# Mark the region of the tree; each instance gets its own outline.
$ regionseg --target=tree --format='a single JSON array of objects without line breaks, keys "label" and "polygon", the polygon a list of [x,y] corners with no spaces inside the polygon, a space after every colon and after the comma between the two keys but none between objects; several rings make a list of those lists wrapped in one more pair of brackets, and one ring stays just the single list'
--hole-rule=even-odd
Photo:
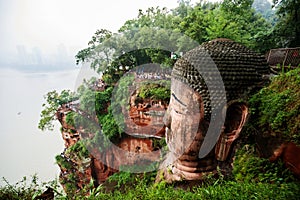
[{"label": "tree", "polygon": [[273,37],[269,37],[273,34],[271,23],[267,21],[260,15],[256,13],[252,7],[253,0],[237,0],[233,1],[225,0],[221,3],[212,3],[200,1],[180,24],[180,30],[196,41],[200,44],[207,41],[217,38],[228,38],[241,43],[259,52],[266,52],[269,48],[274,46],[272,41]]},{"label": "tree", "polygon": [[278,18],[278,22],[276,25],[275,30],[274,30],[277,37],[278,37],[277,42],[279,46],[284,47],[293,47],[300,46],[300,1],[298,0],[273,0],[274,7],[277,9],[276,13]]},{"label": "tree", "polygon": [[49,92],[43,97],[46,99],[46,103],[42,104],[43,109],[41,112],[40,116],[41,118],[38,125],[38,128],[44,131],[45,130],[53,130],[54,124],[53,126],[53,121],[56,120],[55,115],[59,107],[63,105],[64,104],[71,102],[79,98],[74,93],[69,90],[63,90],[60,94],[55,90],[53,91]]},{"label": "tree", "polygon": [[124,25],[120,28],[118,34],[112,34],[110,31],[102,29],[96,32],[89,44],[88,48],[79,51],[76,57],[78,65],[81,62],[91,62],[91,68],[101,72],[107,84],[115,84],[125,72],[137,66],[149,63],[158,63],[165,67],[172,67],[176,60],[171,58],[171,53],[174,52],[178,55],[182,52],[189,50],[196,46],[196,43],[188,39],[187,37],[180,33],[178,26],[180,19],[165,8],[152,8],[147,8],[146,12],[139,10],[138,18],[126,21]]},{"label": "tree", "polygon": [[175,16],[177,16],[182,19],[183,18],[188,16],[190,11],[192,10],[191,1],[192,0],[178,0],[178,7],[177,7],[172,10],[172,14]]},{"label": "tree", "polygon": [[201,2],[191,10],[188,16],[185,17],[179,25],[179,30],[200,44],[208,40],[207,32],[206,27],[208,26],[210,18],[208,17],[217,4],[202,2],[201,4]]},{"label": "tree", "polygon": [[112,37],[112,33],[108,30],[104,29],[101,29],[96,31],[92,38],[88,43],[88,47],[84,49],[79,51],[75,57],[76,59],[76,64],[78,64],[81,62],[86,62],[90,61],[91,63],[91,68],[98,71],[100,70],[97,68],[104,69],[105,69],[105,67],[110,60],[109,61],[112,52],[110,48],[106,48],[110,46],[108,45],[103,45]]},{"label": "tree", "polygon": [[[254,9],[252,8],[253,0],[238,0],[232,1],[228,0],[224,0],[220,7],[220,15],[216,16],[216,19],[218,19],[218,16],[224,16],[225,20],[225,23],[222,30],[230,35],[229,38],[242,43],[247,46],[257,51],[266,51],[260,48],[265,47],[256,42],[262,34],[260,33],[264,33],[271,28],[271,24],[266,21],[266,20],[256,13]],[[231,31],[231,35],[230,34]]]}]

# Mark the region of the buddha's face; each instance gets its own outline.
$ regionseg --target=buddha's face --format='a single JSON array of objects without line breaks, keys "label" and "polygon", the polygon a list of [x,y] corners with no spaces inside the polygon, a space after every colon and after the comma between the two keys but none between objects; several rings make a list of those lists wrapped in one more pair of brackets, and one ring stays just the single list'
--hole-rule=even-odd
[{"label": "buddha's face", "polygon": [[225,161],[229,154],[232,144],[238,137],[242,127],[244,125],[248,111],[247,107],[243,103],[237,102],[230,103],[227,109],[226,119],[223,127],[216,135],[214,147],[204,158],[199,159],[199,153],[208,129],[209,123],[204,117],[204,103],[200,94],[182,82],[173,78],[171,85],[171,96],[169,106],[164,118],[164,122],[166,127],[166,141],[170,152],[167,156],[167,160],[165,164],[173,166],[172,170],[173,174],[180,174],[180,177],[189,180],[201,179],[203,172],[212,171],[216,170],[217,160]]},{"label": "buddha's face", "polygon": [[202,99],[200,94],[196,92],[191,88],[187,85],[176,79],[172,79],[170,104],[164,118],[164,122],[166,127],[166,141],[168,145],[170,152],[172,152],[175,159],[179,158],[183,156],[189,156],[191,160],[196,160],[198,156],[199,151],[204,138],[205,132],[206,123],[204,119],[204,107]]}]

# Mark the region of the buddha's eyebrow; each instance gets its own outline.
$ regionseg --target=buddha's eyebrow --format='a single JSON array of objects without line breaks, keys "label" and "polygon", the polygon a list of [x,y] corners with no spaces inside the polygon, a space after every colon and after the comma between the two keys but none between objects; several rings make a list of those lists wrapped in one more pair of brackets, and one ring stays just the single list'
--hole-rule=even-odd
[{"label": "buddha's eyebrow", "polygon": [[187,105],[183,103],[183,102],[178,99],[178,97],[176,97],[176,96],[173,92],[172,95],[176,101],[177,101],[182,105],[186,107]]}]

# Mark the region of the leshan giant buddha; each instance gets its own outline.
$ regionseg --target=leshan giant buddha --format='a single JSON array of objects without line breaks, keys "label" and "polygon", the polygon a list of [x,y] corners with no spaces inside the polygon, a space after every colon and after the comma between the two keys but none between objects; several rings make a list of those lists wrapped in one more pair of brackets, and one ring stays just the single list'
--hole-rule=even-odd
[{"label": "leshan giant buddha", "polygon": [[205,43],[188,52],[175,63],[172,74],[171,85],[171,96],[170,103],[164,118],[164,122],[166,129],[165,135],[168,148],[168,152],[157,176],[157,181],[164,180],[169,183],[183,180],[201,182],[208,173],[217,174],[218,167],[224,175],[230,174],[232,167],[232,161],[235,150],[235,141],[239,136],[248,116],[248,108],[247,101],[251,93],[262,87],[265,79],[264,77],[269,73],[269,68],[264,57],[233,41],[228,39],[217,39]]}]

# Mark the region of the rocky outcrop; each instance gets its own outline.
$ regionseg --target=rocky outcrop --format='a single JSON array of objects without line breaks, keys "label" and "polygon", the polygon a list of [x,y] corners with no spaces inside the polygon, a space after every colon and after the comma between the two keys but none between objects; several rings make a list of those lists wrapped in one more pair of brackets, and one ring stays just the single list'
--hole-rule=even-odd
[{"label": "rocky outcrop", "polygon": [[[63,153],[56,158],[61,171],[60,176],[60,181],[67,193],[78,192],[89,186],[93,179],[93,186],[98,186],[107,180],[108,177],[119,171],[122,167],[148,166],[160,159],[159,147],[159,141],[161,137],[155,134],[159,132],[163,132],[162,128],[163,126],[162,121],[167,104],[163,100],[143,99],[137,104],[137,90],[131,94],[130,100],[129,109],[123,109],[125,121],[125,133],[122,138],[115,143],[102,149],[97,146],[91,145],[84,150],[85,143],[82,141],[88,140],[92,141],[95,137],[96,133],[88,131],[82,126],[75,126],[74,119],[74,113],[82,117],[95,124],[99,124],[97,118],[88,114],[80,109],[80,102],[77,101],[62,105],[57,111],[56,116],[61,125],[61,130],[62,138],[65,143],[65,149]],[[93,85],[93,89],[97,89],[97,91],[104,91],[99,85],[101,82],[99,81]],[[101,84],[103,88],[106,84]],[[87,153],[81,153],[87,150]]]},{"label": "rocky outcrop", "polygon": [[299,179],[300,179],[300,146],[297,146],[295,143],[291,142],[284,142],[274,151],[272,156],[268,159],[272,162],[273,162],[281,158],[287,168]]},{"label": "rocky outcrop", "polygon": [[[166,102],[148,99],[144,99],[138,103],[131,103],[128,115],[127,116],[127,112],[125,115],[127,120],[125,124],[126,128],[125,127],[125,132],[130,134],[131,135],[137,135],[140,133],[151,136],[155,135],[163,126],[163,118],[165,111],[167,107],[167,103]],[[131,98],[131,102],[135,102],[136,100],[136,96],[132,96]]]}]

